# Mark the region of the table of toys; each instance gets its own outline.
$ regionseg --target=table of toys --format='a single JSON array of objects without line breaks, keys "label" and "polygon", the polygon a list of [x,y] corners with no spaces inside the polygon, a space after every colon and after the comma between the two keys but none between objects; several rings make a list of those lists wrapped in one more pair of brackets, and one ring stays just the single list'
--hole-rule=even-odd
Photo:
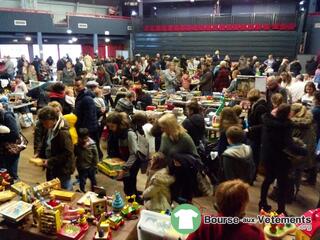
[{"label": "table of toys", "polygon": [[[267,240],[320,240],[320,208],[318,209],[313,209],[306,212],[300,216],[291,217],[287,218],[282,214],[279,215],[275,212],[266,212],[262,210],[259,214],[260,218],[264,217],[270,219],[276,219],[272,222],[276,224],[266,224],[267,220],[262,221],[266,223],[259,224],[257,215],[250,219],[256,219],[255,225],[263,231],[266,239]],[[212,212],[212,208],[213,204],[212,199],[205,197],[197,197],[199,198],[194,198],[192,203],[198,208],[203,215],[217,215]],[[299,224],[284,223],[289,221],[300,222]],[[255,213],[251,212],[251,217]],[[312,223],[305,223],[309,221]]]},{"label": "table of toys", "polygon": [[141,207],[135,200],[135,195],[129,197],[123,198],[119,192],[115,192],[114,196],[106,196],[105,189],[97,187],[94,192],[87,192],[85,194],[61,190],[60,180],[56,178],[50,181],[32,187],[21,181],[10,185],[10,178],[4,169],[0,174],[2,180],[0,196],[0,212],[2,219],[0,226],[0,232],[5,238],[0,237],[0,239],[61,239],[71,240],[72,239],[84,239],[88,240],[97,239],[118,239],[124,240],[137,239],[137,225],[140,214]]}]

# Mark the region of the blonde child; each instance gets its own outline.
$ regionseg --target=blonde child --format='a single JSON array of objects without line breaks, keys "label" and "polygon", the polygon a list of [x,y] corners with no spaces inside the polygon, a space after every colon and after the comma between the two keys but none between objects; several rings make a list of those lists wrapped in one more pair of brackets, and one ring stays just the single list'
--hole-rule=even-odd
[{"label": "blonde child", "polygon": [[170,209],[171,196],[170,191],[170,186],[175,180],[173,176],[169,175],[169,171],[167,165],[164,155],[161,153],[155,153],[151,159],[151,164],[149,168],[148,174],[148,178],[146,188],[143,193],[143,197],[145,201],[144,206],[149,210],[160,212],[164,210]]}]

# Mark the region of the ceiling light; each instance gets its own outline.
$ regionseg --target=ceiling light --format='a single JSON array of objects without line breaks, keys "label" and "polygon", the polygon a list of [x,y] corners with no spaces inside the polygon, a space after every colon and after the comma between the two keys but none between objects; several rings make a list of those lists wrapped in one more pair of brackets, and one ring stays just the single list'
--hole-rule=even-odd
[{"label": "ceiling light", "polygon": [[299,4],[302,5],[304,4],[304,1],[300,1]]},{"label": "ceiling light", "polygon": [[108,35],[111,33],[109,31],[104,31],[106,32],[103,34]]},{"label": "ceiling light", "polygon": [[78,40],[76,37],[72,37],[72,41],[75,42]]},{"label": "ceiling light", "polygon": [[137,16],[137,12],[134,10],[131,11],[131,16]]},{"label": "ceiling light", "polygon": [[74,42],[70,39],[69,41],[68,39],[68,43],[70,43],[70,44]]},{"label": "ceiling light", "polygon": [[69,34],[73,33],[72,32],[72,30],[68,29],[66,32]]},{"label": "ceiling light", "polygon": [[157,7],[155,6],[152,8],[155,10],[157,10]]},{"label": "ceiling light", "polygon": [[305,10],[305,8],[303,7],[300,9],[303,13]]},{"label": "ceiling light", "polygon": [[195,2],[195,0],[190,0],[190,2]]},{"label": "ceiling light", "polygon": [[105,42],[108,43],[110,42],[110,38],[105,38]]},{"label": "ceiling light", "polygon": [[18,39],[13,39],[13,42],[18,42]]},{"label": "ceiling light", "polygon": [[141,0],[137,0],[138,3],[142,1]]},{"label": "ceiling light", "polygon": [[33,39],[29,36],[26,36],[25,39],[27,41],[31,41]]},{"label": "ceiling light", "polygon": [[44,39],[44,42],[48,42],[48,40],[46,39]]}]

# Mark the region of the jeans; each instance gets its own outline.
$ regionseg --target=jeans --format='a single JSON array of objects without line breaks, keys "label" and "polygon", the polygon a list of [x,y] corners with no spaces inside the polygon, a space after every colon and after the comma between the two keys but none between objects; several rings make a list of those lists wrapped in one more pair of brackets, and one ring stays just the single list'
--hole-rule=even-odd
[{"label": "jeans", "polygon": [[128,196],[132,196],[130,195],[136,194],[137,196],[137,190],[136,186],[137,184],[137,175],[139,171],[140,167],[140,163],[137,159],[134,164],[132,166],[129,171],[129,176],[125,176],[123,179],[124,189],[124,193]]},{"label": "jeans", "polygon": [[71,178],[70,176],[68,177],[59,177],[59,179],[61,183],[61,188],[67,190],[72,191],[72,185]]},{"label": "jeans", "polygon": [[18,179],[18,166],[20,155],[19,153],[18,155],[4,156],[0,156],[0,168],[5,168],[13,179],[16,180]]},{"label": "jeans", "polygon": [[93,187],[97,185],[96,176],[95,178],[96,170],[93,166],[92,168],[84,169],[78,169],[80,185],[80,190],[83,192],[85,192],[85,188],[86,180],[88,177],[91,183],[91,191],[93,191]]}]

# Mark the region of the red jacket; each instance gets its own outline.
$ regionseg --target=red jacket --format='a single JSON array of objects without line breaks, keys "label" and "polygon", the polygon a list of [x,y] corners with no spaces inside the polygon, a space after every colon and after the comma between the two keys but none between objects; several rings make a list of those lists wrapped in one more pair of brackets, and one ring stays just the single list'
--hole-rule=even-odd
[{"label": "red jacket", "polygon": [[236,225],[214,224],[204,224],[203,220],[199,228],[196,232],[192,233],[188,236],[187,240],[265,240],[263,232],[255,226],[253,225],[241,223]]},{"label": "red jacket", "polygon": [[227,68],[222,67],[219,71],[216,78],[215,77],[214,84],[214,91],[218,92],[222,92],[223,88],[228,88],[230,84],[229,76],[229,72]]}]

